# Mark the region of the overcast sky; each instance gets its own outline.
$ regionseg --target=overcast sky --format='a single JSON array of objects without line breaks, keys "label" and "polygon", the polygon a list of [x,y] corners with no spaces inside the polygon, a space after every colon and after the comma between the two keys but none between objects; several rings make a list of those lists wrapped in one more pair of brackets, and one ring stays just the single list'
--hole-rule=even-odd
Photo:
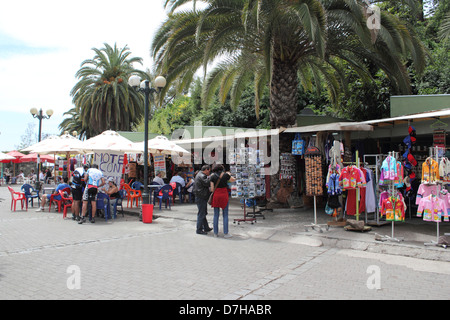
[{"label": "overcast sky", "polygon": [[128,1],[108,0],[80,0],[71,2],[54,0],[24,0],[22,1],[3,1],[0,10],[0,151],[12,151],[19,145],[29,123],[34,123],[36,136],[38,131],[38,120],[32,117],[29,110],[33,108],[51,109],[55,111],[51,119],[42,121],[42,132],[48,134],[59,134],[58,126],[64,118],[62,114],[73,107],[69,93],[76,82],[75,74],[84,60],[94,57],[93,47],[102,48],[104,43],[121,47],[128,46],[133,55],[144,59],[143,66],[135,65],[139,69],[153,68],[149,50],[154,32],[167,17],[163,7],[164,0],[132,0]]}]

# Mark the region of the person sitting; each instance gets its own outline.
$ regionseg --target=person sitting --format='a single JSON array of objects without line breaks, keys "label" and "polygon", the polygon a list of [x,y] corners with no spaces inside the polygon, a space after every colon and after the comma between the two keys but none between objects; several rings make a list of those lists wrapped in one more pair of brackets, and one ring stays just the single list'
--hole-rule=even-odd
[{"label": "person sitting", "polygon": [[114,177],[113,179],[112,177],[108,179],[108,187],[106,191],[105,189],[105,193],[112,199],[116,198],[120,198],[119,189],[114,181]]},{"label": "person sitting", "polygon": [[60,200],[61,198],[60,194],[59,196],[59,191],[64,189],[69,188],[70,190],[70,187],[68,183],[68,179],[66,176],[63,180],[63,183],[61,183],[56,187],[55,191],[51,194],[43,194],[40,200],[40,208],[35,211],[38,212],[45,210],[44,209],[44,207],[47,201],[50,201],[51,195],[55,195],[54,198],[56,200]]},{"label": "person sitting", "polygon": [[190,195],[192,195],[192,193],[194,185],[194,180],[192,177],[183,189],[184,198],[184,202],[188,203],[190,198]]},{"label": "person sitting", "polygon": [[33,168],[32,170],[31,168],[31,172],[29,176],[27,177],[34,183],[36,180],[36,175]]},{"label": "person sitting", "polygon": [[178,173],[171,178],[170,183],[174,182],[179,183],[180,183],[183,188],[186,186],[186,182],[184,178],[184,173],[180,171]]},{"label": "person sitting", "polygon": [[45,169],[42,169],[40,173],[39,174],[39,181],[43,183],[45,182]]},{"label": "person sitting", "polygon": [[20,172],[18,176],[16,176],[16,183],[20,184],[24,183],[25,177],[23,170],[20,170]]},{"label": "person sitting", "polygon": [[153,182],[155,182],[161,185],[164,185],[165,183],[163,179],[162,180],[163,172],[161,171],[157,171],[156,174],[155,179],[154,177]]}]

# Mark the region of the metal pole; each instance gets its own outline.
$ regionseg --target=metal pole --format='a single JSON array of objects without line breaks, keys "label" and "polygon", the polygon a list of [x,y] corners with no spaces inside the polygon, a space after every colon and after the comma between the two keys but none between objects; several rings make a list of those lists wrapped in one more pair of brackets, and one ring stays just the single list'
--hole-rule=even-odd
[{"label": "metal pole", "polygon": [[144,137],[144,189],[142,195],[143,200],[143,204],[149,204],[148,180],[148,128],[149,106],[149,96],[151,92],[149,85],[149,80],[145,81],[145,92],[144,90],[145,98],[145,115],[144,122],[145,120],[144,126],[145,124]]},{"label": "metal pole", "polygon": [[[39,121],[39,127],[38,138],[38,142],[41,142],[42,121],[43,117],[43,113],[42,109],[40,109],[37,117]],[[37,168],[36,177],[36,181],[39,181],[40,165],[40,157],[38,153],[37,155]]]}]

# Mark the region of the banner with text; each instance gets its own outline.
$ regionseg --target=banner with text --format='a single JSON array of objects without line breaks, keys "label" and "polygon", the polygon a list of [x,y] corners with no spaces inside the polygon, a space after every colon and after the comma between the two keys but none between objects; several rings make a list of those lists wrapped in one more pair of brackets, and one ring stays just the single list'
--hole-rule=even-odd
[{"label": "banner with text", "polygon": [[99,170],[101,170],[104,176],[105,180],[107,180],[112,177],[117,185],[118,186],[120,185],[120,181],[122,176],[122,172],[124,163],[124,153],[102,152],[104,153],[94,153],[93,163],[98,165]]}]

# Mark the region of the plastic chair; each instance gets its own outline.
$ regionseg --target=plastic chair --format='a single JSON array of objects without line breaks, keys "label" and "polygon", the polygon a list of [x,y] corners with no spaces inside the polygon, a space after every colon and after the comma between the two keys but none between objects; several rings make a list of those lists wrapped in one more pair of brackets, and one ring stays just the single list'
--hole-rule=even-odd
[{"label": "plastic chair", "polygon": [[139,206],[141,201],[142,201],[142,197],[141,186],[143,186],[142,182],[136,181],[132,184],[132,189],[135,190],[135,197],[132,197],[136,200],[136,204],[137,208]]},{"label": "plastic chair", "polygon": [[67,215],[67,209],[72,207],[73,202],[73,198],[65,195],[68,193],[66,193],[61,190],[60,189],[59,193],[61,197],[61,203],[63,207],[63,219],[65,219]]},{"label": "plastic chair", "polygon": [[[26,205],[28,208],[28,202],[31,202],[31,206],[33,207],[33,199],[36,198],[38,199],[38,207],[40,204],[39,191],[34,188],[29,184],[24,184],[23,186],[22,184],[21,191],[25,194],[26,200]],[[36,192],[36,194],[33,194],[33,192]]]},{"label": "plastic chair", "polygon": [[159,207],[161,211],[161,207],[162,201],[165,201],[166,203],[166,209],[167,207],[167,203],[169,203],[169,209],[171,208],[172,196],[173,189],[171,185],[169,184],[170,185],[165,185],[160,189],[158,194],[154,200],[154,205],[157,197],[159,200]]},{"label": "plastic chair", "polygon": [[[98,192],[97,197],[97,211],[99,210],[103,210],[104,212],[105,220],[107,221],[109,216],[111,219],[110,212],[110,199],[108,195],[102,192]],[[105,205],[105,201],[103,200],[107,200],[107,202]]]},{"label": "plastic chair", "polygon": [[[148,185],[155,186],[159,186],[158,188],[154,187],[150,188],[149,189],[150,196],[153,192],[153,199],[158,196],[160,188],[163,186],[158,183],[153,181]],[[154,201],[149,201],[152,202],[154,203]],[[151,197],[150,200],[152,199]]]},{"label": "plastic chair", "polygon": [[124,212],[122,204],[124,197],[125,199],[126,194],[126,190],[122,189],[120,190],[119,191],[120,197],[115,199],[115,200],[112,204],[114,210],[113,213],[113,218],[116,219],[117,215],[117,208],[120,204],[122,215],[124,218]]},{"label": "plastic chair", "polygon": [[[56,194],[52,194],[49,201],[49,211],[51,211],[51,207],[53,202],[57,203],[58,205],[58,212],[61,212],[61,206],[63,206],[64,202],[64,201],[61,196],[60,198],[60,193]],[[61,190],[58,190],[63,192],[66,192],[68,196],[69,195],[71,194],[71,189],[69,188],[65,188]],[[59,197],[59,199],[56,199],[56,197]]]},{"label": "plastic chair", "polygon": [[182,185],[180,183],[176,182],[171,182],[170,185],[171,185],[173,190],[172,195],[173,199],[173,203],[175,203],[175,198],[178,194],[180,201],[180,203],[184,203],[183,202]]},{"label": "plastic chair", "polygon": [[16,211],[16,203],[17,201],[21,201],[21,208],[23,211],[24,205],[25,203],[26,205],[27,198],[26,200],[25,194],[21,192],[17,192],[13,190],[10,186],[8,186],[8,190],[10,191],[12,197],[11,204],[11,209],[12,211],[14,205],[14,211]]},{"label": "plastic chair", "polygon": [[131,208],[133,207],[133,203],[134,199],[133,196],[135,196],[135,190],[130,187],[129,185],[125,184],[124,183],[123,188],[126,192],[127,202],[127,208],[130,207],[130,201],[131,203]]}]

